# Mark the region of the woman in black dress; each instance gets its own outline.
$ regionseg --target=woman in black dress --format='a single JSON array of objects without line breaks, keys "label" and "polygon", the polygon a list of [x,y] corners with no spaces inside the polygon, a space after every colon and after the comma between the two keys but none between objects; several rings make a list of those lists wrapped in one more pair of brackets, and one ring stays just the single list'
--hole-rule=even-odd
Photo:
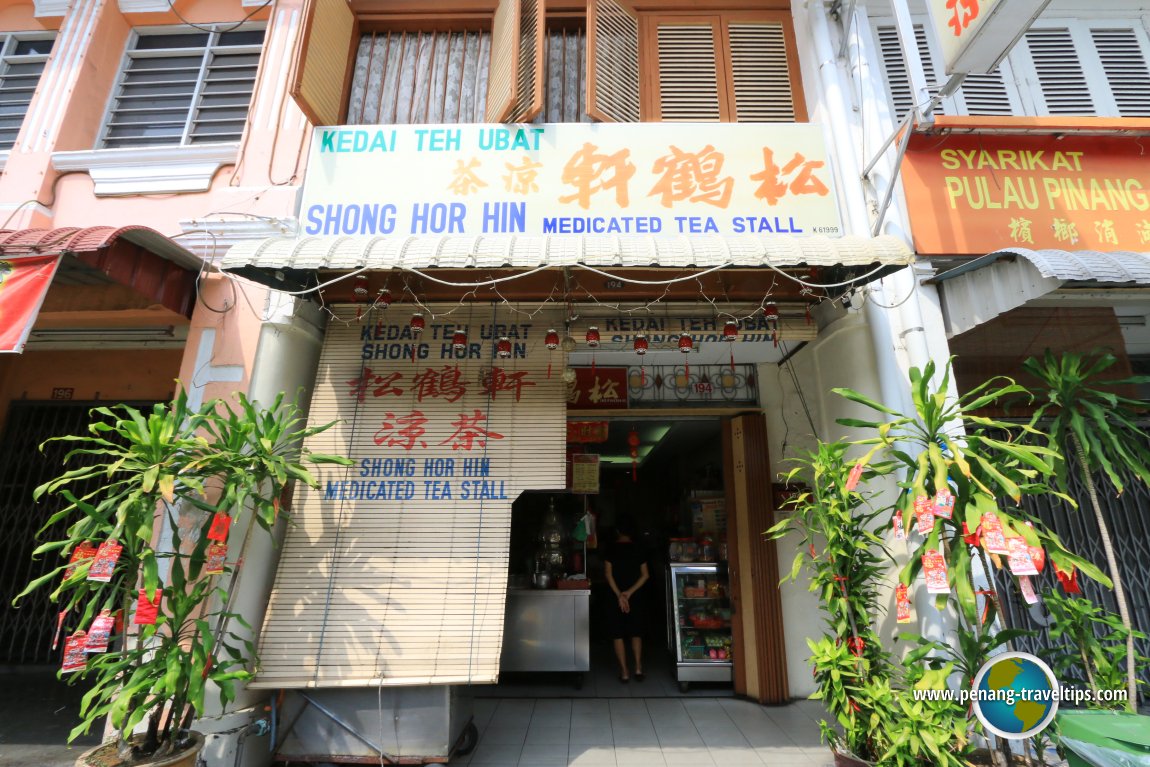
[{"label": "woman in black dress", "polygon": [[649,568],[640,546],[632,540],[633,531],[631,521],[621,517],[615,526],[619,538],[606,557],[606,579],[616,599],[610,606],[609,613],[611,621],[610,630],[620,670],[620,681],[626,683],[630,678],[627,661],[625,640],[629,637],[634,659],[634,676],[639,682],[644,679],[642,660],[642,633],[644,629],[644,592],[640,591],[649,578]]}]

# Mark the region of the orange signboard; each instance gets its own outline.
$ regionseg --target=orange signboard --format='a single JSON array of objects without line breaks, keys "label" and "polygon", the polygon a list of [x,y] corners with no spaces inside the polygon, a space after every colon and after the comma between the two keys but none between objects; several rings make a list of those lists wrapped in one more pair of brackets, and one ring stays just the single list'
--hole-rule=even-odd
[{"label": "orange signboard", "polygon": [[1150,251],[1150,161],[1145,140],[1135,137],[996,135],[915,135],[911,138],[902,173],[916,252],[922,255],[980,255],[1010,247],[1113,251],[1121,250]]}]

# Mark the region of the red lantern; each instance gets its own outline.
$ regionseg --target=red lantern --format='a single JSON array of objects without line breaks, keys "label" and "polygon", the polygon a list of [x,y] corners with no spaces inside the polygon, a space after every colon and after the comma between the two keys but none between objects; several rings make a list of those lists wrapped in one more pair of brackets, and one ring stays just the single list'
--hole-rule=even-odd
[{"label": "red lantern", "polygon": [[423,331],[425,327],[425,320],[421,313],[414,313],[409,324],[412,334],[418,337]]},{"label": "red lantern", "polygon": [[[688,354],[693,351],[694,347],[693,340],[689,335],[684,334],[679,337],[678,346],[681,353]],[[685,362],[685,373],[689,379],[690,374],[689,367],[689,358]]]},{"label": "red lantern", "polygon": [[633,482],[637,482],[638,449],[641,443],[641,439],[636,429],[632,428],[629,433],[627,438],[627,442],[630,448],[630,455],[632,459],[632,474]]},{"label": "red lantern", "polygon": [[641,356],[646,354],[649,348],[648,340],[644,334],[637,334],[634,339],[633,344],[633,348],[635,353]]},{"label": "red lantern", "polygon": [[466,331],[461,330],[457,330],[453,332],[452,343],[453,350],[465,350],[468,344]]},{"label": "red lantern", "polygon": [[594,349],[598,348],[600,344],[600,334],[597,326],[590,326],[587,331],[586,336],[586,342],[589,348]]},{"label": "red lantern", "polygon": [[512,355],[512,346],[508,337],[500,337],[496,345],[496,353],[498,358],[503,359],[509,359]]},{"label": "red lantern", "polygon": [[380,290],[375,303],[385,309],[391,305],[393,299],[390,291],[385,288]]},{"label": "red lantern", "polygon": [[560,341],[558,333],[555,329],[548,329],[545,339],[545,346],[550,351],[554,351],[559,348]]},{"label": "red lantern", "polygon": [[357,300],[364,300],[368,294],[368,287],[369,279],[367,275],[361,272],[354,277],[354,283],[353,292],[355,295]]},{"label": "red lantern", "polygon": [[[723,329],[722,336],[723,340],[727,342],[735,342],[738,338],[738,323],[734,320],[728,320],[725,324]],[[733,351],[733,345],[730,350],[730,363],[731,373],[735,372],[735,363]]]},{"label": "red lantern", "polygon": [[772,303],[764,306],[764,317],[768,325],[771,329],[773,343],[777,348],[779,340],[780,314],[777,306]]}]

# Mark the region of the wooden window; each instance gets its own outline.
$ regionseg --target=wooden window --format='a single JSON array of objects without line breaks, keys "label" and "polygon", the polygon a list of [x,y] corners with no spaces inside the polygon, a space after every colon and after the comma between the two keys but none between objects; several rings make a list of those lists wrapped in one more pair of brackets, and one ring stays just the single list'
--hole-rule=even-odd
[{"label": "wooden window", "polygon": [[491,122],[529,122],[542,110],[543,102],[544,67],[546,62],[545,48],[545,0],[499,0],[493,22],[490,65],[486,105],[486,119]]},{"label": "wooden window", "polygon": [[790,14],[782,12],[750,12],[742,11],[695,13],[637,11],[620,0],[590,0],[588,11],[588,112],[598,120],[621,121],[721,121],[790,122],[806,120]]}]

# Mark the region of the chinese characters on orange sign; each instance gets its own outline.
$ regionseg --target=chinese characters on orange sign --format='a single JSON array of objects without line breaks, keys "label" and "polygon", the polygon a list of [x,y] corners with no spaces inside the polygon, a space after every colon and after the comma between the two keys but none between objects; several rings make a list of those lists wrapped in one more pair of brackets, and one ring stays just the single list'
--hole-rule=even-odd
[{"label": "chinese characters on orange sign", "polygon": [[983,254],[1012,245],[1031,248],[1126,250],[1144,247],[1150,239],[1150,166],[1140,159],[1142,150],[1136,138],[1064,136],[1061,140],[1039,136],[950,136],[941,140],[935,136],[913,136],[902,170],[916,250],[923,255]]}]

